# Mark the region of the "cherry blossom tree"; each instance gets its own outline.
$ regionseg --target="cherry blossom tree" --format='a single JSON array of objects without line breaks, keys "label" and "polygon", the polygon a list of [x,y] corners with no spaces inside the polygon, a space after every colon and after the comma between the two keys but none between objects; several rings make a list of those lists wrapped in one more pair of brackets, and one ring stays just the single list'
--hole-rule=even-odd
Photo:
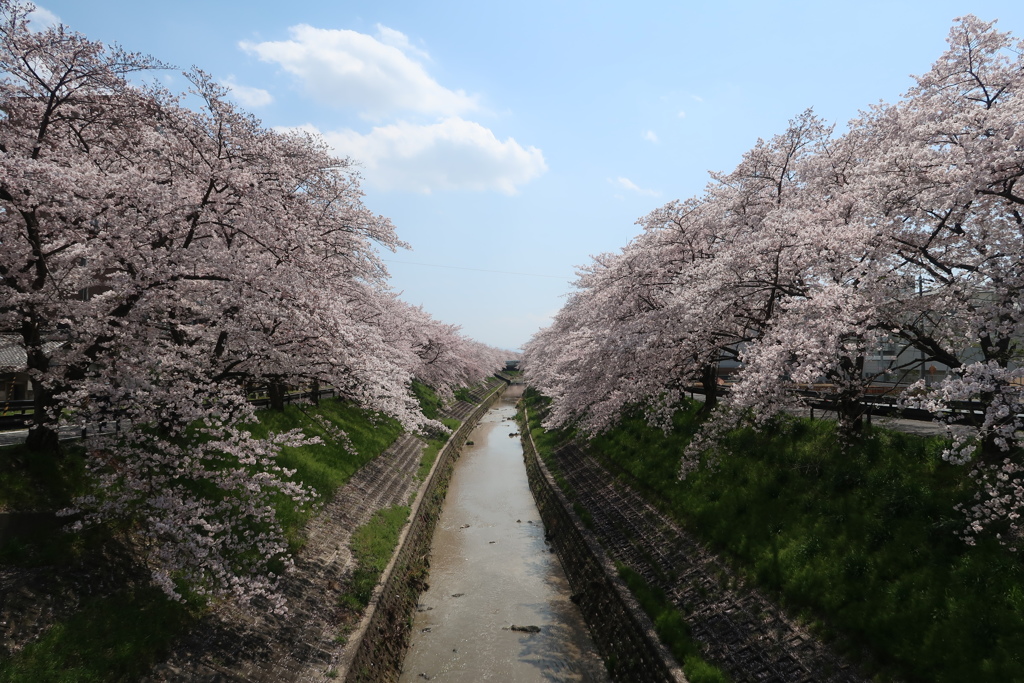
[{"label": "cherry blossom tree", "polygon": [[923,393],[919,403],[937,412],[963,400],[981,401],[983,416],[972,429],[959,431],[947,456],[956,463],[978,458],[972,469],[979,488],[979,503],[966,509],[971,535],[993,524],[1018,543],[1022,533],[1015,521],[1023,508],[1019,434],[1022,427],[1020,340],[1023,331],[1021,305],[1024,251],[1023,195],[1018,187],[1024,168],[1024,43],[971,15],[957,20],[948,35],[948,49],[897,105],[872,109],[861,122],[863,137],[875,141],[877,153],[866,158],[860,184],[865,201],[873,204],[876,224],[890,239],[905,276],[920,278],[928,294],[917,301],[918,315],[893,326],[896,334],[953,370],[938,386],[919,388]]},{"label": "cherry blossom tree", "polygon": [[[703,196],[663,206],[639,221],[646,231],[618,254],[600,256],[582,272],[575,292],[549,328],[536,335],[525,350],[528,380],[553,398],[549,425],[575,424],[591,434],[610,427],[629,406],[644,405],[652,421],[667,426],[685,385],[703,381],[709,398],[704,432],[695,440],[681,470],[689,471],[714,438],[743,418],[759,423],[800,399],[794,388],[824,383],[836,404],[842,436],[856,439],[863,423],[863,395],[878,379],[905,379],[910,366],[936,362],[951,369],[942,382],[912,387],[905,401],[941,413],[963,401],[979,401],[983,411],[973,428],[959,431],[946,457],[959,464],[975,459],[971,476],[978,488],[978,504],[964,508],[968,538],[989,528],[1000,530],[1003,538],[1021,539],[1016,521],[1024,508],[1024,465],[1019,463],[1023,380],[1020,359],[1024,202],[1017,184],[1024,170],[1021,82],[1024,77],[1024,44],[969,15],[954,22],[947,51],[897,104],[875,106],[850,123],[848,132],[839,137],[809,111],[793,120],[783,134],[756,144],[730,174],[714,174]],[[722,407],[714,409],[713,366],[727,357],[742,362],[742,371]],[[867,371],[866,359],[896,343],[915,357]]]},{"label": "cherry blossom tree", "polygon": [[[572,371],[559,374],[569,378],[569,386],[558,390],[567,400],[557,402],[552,413],[553,423],[562,423],[588,415],[582,426],[593,431],[608,428],[626,404],[646,404],[652,420],[668,426],[686,385],[699,382],[705,386],[708,413],[715,407],[717,363],[737,359],[770,330],[785,301],[805,297],[818,280],[813,271],[822,256],[817,243],[799,227],[809,220],[808,160],[822,148],[832,131],[808,111],[793,121],[785,133],[753,148],[733,173],[715,175],[704,196],[684,202],[672,202],[640,220],[646,231],[618,255],[599,257],[576,284],[583,290],[572,297],[549,334],[563,326],[590,329],[583,352],[576,342],[555,342]],[[760,394],[746,391],[747,407],[778,408],[778,396],[786,396],[778,367],[755,376],[748,368],[743,380],[760,389]],[[530,363],[531,380],[536,379],[537,363]]]},{"label": "cherry blossom tree", "polygon": [[[0,7],[0,26],[3,118],[0,122],[0,147],[3,178],[0,194],[3,203],[0,274],[5,295],[0,306],[0,328],[21,336],[28,354],[28,369],[34,390],[37,427],[29,435],[30,448],[57,448],[55,432],[48,426],[56,420],[54,395],[62,389],[54,374],[79,374],[90,361],[87,344],[74,344],[73,320],[66,317],[66,302],[85,298],[75,308],[86,323],[101,317],[102,303],[88,300],[89,289],[98,287],[103,270],[79,265],[95,257],[84,245],[100,214],[114,215],[132,209],[103,198],[123,196],[117,149],[133,149],[144,143],[139,121],[148,119],[151,109],[144,95],[127,85],[127,75],[160,66],[149,57],[106,49],[60,27],[34,34],[26,28],[29,6],[4,2]],[[60,322],[63,345],[53,356],[43,352],[45,337],[51,337]],[[81,195],[91,197],[91,203],[76,201]],[[92,160],[88,158],[78,150],[91,150]]]},{"label": "cherry blossom tree", "polygon": [[432,387],[444,401],[452,401],[455,389],[473,385],[503,368],[509,352],[494,348],[468,338],[461,333],[459,327],[436,320],[420,307],[411,305],[394,295],[380,297],[379,319],[387,337],[388,344],[402,353],[402,365],[412,377]]},{"label": "cherry blossom tree", "polygon": [[[988,375],[988,388],[959,372],[932,395],[941,401],[974,396],[989,406],[1015,402],[1014,368],[1021,331],[1020,292],[1023,284],[1020,265],[1024,250],[1021,209],[1024,199],[1016,186],[1024,171],[1022,120],[1024,69],[1020,42],[971,16],[958,19],[949,34],[949,49],[897,105],[875,108],[862,122],[865,137],[875,138],[877,153],[867,159],[861,177],[862,190],[875,209],[872,215],[891,241],[904,273],[924,280],[929,296],[919,302],[931,308],[931,315],[922,315],[898,331],[910,342],[955,369],[983,363],[989,371],[971,370],[970,376]],[[978,435],[984,453],[1000,452],[1013,440],[1014,420],[999,407],[987,413]]]},{"label": "cherry blossom tree", "polygon": [[[186,74],[192,89],[184,95],[129,82],[131,76],[164,66],[151,58],[104,46],[59,25],[36,33],[28,29],[29,4],[0,0],[0,329],[17,336],[25,349],[37,407],[28,446],[35,450],[57,450],[55,426],[69,418],[84,425],[113,418],[130,427],[112,435],[92,434],[86,443],[96,491],[76,501],[81,524],[129,522],[124,536],[141,550],[157,582],[173,597],[189,590],[244,599],[273,593],[272,569],[289,563],[270,501],[279,494],[305,505],[311,497],[273,460],[281,445],[305,442],[299,433],[253,439],[241,426],[255,419],[245,389],[252,384],[331,386],[359,405],[397,417],[411,430],[428,425],[408,389],[417,364],[430,357],[430,341],[412,361],[409,346],[394,345],[385,316],[398,314],[377,249],[402,247],[390,222],[366,209],[351,162],[331,156],[322,140],[270,131],[226,101],[224,91],[198,69]],[[479,353],[458,354],[468,378]],[[444,331],[434,323],[434,337],[444,346]],[[419,325],[406,314],[403,326]]]}]

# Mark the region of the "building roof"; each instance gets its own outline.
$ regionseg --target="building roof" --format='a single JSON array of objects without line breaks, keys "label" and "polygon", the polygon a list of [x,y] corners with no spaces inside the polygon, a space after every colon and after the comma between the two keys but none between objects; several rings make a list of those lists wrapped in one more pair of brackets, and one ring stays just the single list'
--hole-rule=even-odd
[{"label": "building roof", "polygon": [[[27,368],[27,354],[20,337],[12,335],[0,335],[0,372],[21,372]],[[63,344],[63,341],[50,341],[43,344],[43,351],[48,354]]]}]

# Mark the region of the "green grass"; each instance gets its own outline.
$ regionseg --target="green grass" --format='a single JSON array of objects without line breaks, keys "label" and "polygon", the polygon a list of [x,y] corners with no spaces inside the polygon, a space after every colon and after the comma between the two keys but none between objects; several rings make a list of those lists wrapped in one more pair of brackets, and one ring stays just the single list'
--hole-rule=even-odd
[{"label": "green grass", "polygon": [[[458,419],[440,417],[440,411],[442,407],[442,402],[431,387],[415,380],[412,384],[412,391],[419,401],[422,412],[427,418],[440,421],[453,433],[462,424]],[[424,450],[416,476],[417,481],[425,480],[440,450],[446,442],[449,435],[443,434],[436,434],[429,437],[427,446]]]},{"label": "green grass", "polygon": [[[0,447],[0,511],[31,511],[52,512],[69,506],[75,496],[84,493],[84,449],[75,443],[65,445],[63,455],[30,453],[23,445]],[[27,567],[79,563],[90,546],[104,543],[110,535],[103,530],[91,529],[76,535],[59,532],[67,520],[55,517],[47,519],[41,514],[34,519],[36,528],[30,532],[15,537],[0,545],[0,565]]]},{"label": "green grass", "polygon": [[[135,681],[166,653],[172,640],[195,622],[194,609],[169,601],[159,589],[124,589],[107,596],[85,598],[76,613],[51,625],[42,636],[9,657],[0,657],[0,683]],[[0,448],[0,508],[9,511],[54,511],[70,505],[73,497],[85,491],[83,448],[77,443],[64,444],[63,454],[31,453],[21,445]],[[44,566],[69,568],[78,573],[102,571],[114,576],[120,571],[109,564],[119,561],[120,554],[106,552],[114,542],[107,528],[91,528],[75,534],[62,532],[60,519],[26,537],[17,537],[0,545],[0,566],[28,568]]]},{"label": "green grass", "polygon": [[[288,406],[281,412],[266,410],[258,412],[259,424],[249,427],[254,436],[261,437],[271,431],[278,432],[299,427],[309,436],[320,436],[326,444],[283,449],[279,462],[288,467],[297,469],[296,478],[315,489],[319,495],[326,496],[348,481],[364,464],[390,446],[402,432],[400,424],[393,419],[367,413],[359,408],[336,399],[327,399],[318,406]],[[351,443],[351,451],[344,442],[336,440],[316,420],[317,416],[333,427],[344,431]]]},{"label": "green grass", "polygon": [[[447,441],[449,435],[439,435],[428,439],[427,445],[424,449],[416,476],[416,481],[422,481],[426,479],[435,461],[438,454]],[[452,432],[458,429],[461,424],[459,420],[452,418],[442,418],[441,422]]]},{"label": "green grass", "polygon": [[53,510],[69,505],[73,497],[84,491],[84,449],[75,443],[65,445],[64,454],[32,453],[22,444],[0,447],[0,510]]},{"label": "green grass", "polygon": [[[80,610],[67,619],[51,626],[40,638],[0,664],[0,682],[57,681],[135,681],[168,651],[171,643],[193,626],[204,605],[198,602],[185,606],[170,601],[159,590],[123,590],[106,597],[85,600]],[[324,439],[325,444],[283,449],[280,464],[296,470],[295,478],[308,484],[322,501],[351,478],[361,466],[387,448],[402,431],[397,422],[369,414],[336,399],[323,400],[319,406],[288,406],[284,412],[259,411],[259,424],[250,427],[256,436],[298,428]],[[0,448],[0,508],[7,510],[54,510],[66,506],[74,496],[85,490],[83,452],[77,445],[67,445],[63,456],[32,455],[19,446]],[[68,565],[95,564],[112,538],[103,528],[78,534],[50,533],[30,541],[16,540],[0,546],[0,564],[11,566]],[[282,499],[275,504],[293,552],[303,544],[301,530],[313,510]],[[349,444],[331,437],[339,428],[348,435]]]},{"label": "green grass", "polygon": [[416,481],[424,481],[429,474],[438,454],[445,443],[438,439],[434,439],[429,442],[427,447],[423,449],[423,454],[416,475]]},{"label": "green grass", "polygon": [[194,615],[184,606],[169,601],[158,589],[147,588],[136,591],[124,591],[107,597],[86,599],[78,611],[68,619],[55,624],[39,639],[29,644],[14,656],[0,662],[0,680],[4,683],[102,683],[139,680],[166,652],[169,644],[179,633],[194,623]]},{"label": "green grass", "polygon": [[397,506],[380,510],[365,524],[356,529],[351,538],[350,547],[357,565],[340,599],[343,605],[360,612],[368,605],[374,589],[381,575],[391,558],[410,511],[409,507]]},{"label": "green grass", "polygon": [[[280,432],[299,427],[309,436],[319,436],[325,443],[295,448],[283,448],[278,460],[282,466],[296,470],[295,479],[314,489],[319,500],[327,500],[367,462],[378,455],[394,442],[402,430],[398,422],[390,418],[374,415],[336,399],[328,399],[315,406],[288,405],[283,412],[264,410],[258,412],[259,424],[249,427],[254,436],[263,437],[272,431]],[[276,512],[288,538],[290,548],[295,553],[303,543],[301,532],[304,525],[313,514],[313,508],[297,506],[283,497],[275,501]],[[340,429],[347,435],[349,443],[334,438],[330,430],[323,428],[325,423],[332,429]]]},{"label": "green grass", "polygon": [[717,667],[704,660],[700,653],[697,643],[692,639],[689,627],[683,616],[672,604],[662,591],[649,585],[638,573],[622,565],[617,565],[618,572],[654,624],[655,630],[662,642],[666,646],[681,665],[689,683],[728,683],[732,680]]},{"label": "green grass", "polygon": [[[989,539],[967,547],[954,533],[965,521],[952,507],[971,495],[963,486],[966,470],[941,461],[942,440],[873,429],[863,443],[844,449],[839,444],[831,422],[784,418],[765,431],[739,430],[728,436],[728,450],[716,469],[701,469],[682,482],[676,476],[679,456],[695,426],[694,411],[678,413],[671,435],[651,428],[638,416],[627,417],[619,428],[590,442],[590,449],[614,472],[730,561],[737,572],[780,600],[822,634],[863,662],[879,681],[1024,681],[1024,567],[1021,558]],[[553,432],[533,433],[539,448],[551,448],[570,435]],[[544,398],[532,396],[534,409],[543,409]]]},{"label": "green grass", "polygon": [[423,414],[429,419],[437,419],[442,406],[442,402],[433,389],[433,388],[417,380],[413,380],[411,387],[412,391],[418,400]]}]

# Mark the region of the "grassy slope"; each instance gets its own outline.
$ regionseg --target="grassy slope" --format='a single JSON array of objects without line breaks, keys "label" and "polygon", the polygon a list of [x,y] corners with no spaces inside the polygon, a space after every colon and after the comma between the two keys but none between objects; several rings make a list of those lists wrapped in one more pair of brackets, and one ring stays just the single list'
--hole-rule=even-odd
[{"label": "grassy slope", "polygon": [[625,582],[644,610],[651,618],[659,638],[681,664],[688,683],[728,683],[731,679],[722,670],[706,661],[700,653],[699,646],[692,638],[689,626],[680,612],[672,604],[669,598],[660,590],[649,585],[641,575],[622,565],[618,565],[619,575]]},{"label": "grassy slope", "polygon": [[[200,607],[174,604],[153,589],[128,587],[110,596],[86,600],[77,613],[55,624],[39,639],[11,658],[0,662],[0,681],[134,681],[165,653],[172,641],[195,623]],[[252,432],[259,434],[298,427],[324,438],[326,444],[285,450],[280,459],[283,465],[297,470],[296,477],[314,488],[322,500],[346,482],[363,464],[389,446],[402,430],[395,421],[378,418],[333,399],[318,406],[289,406],[282,414],[262,410]],[[70,447],[68,456],[61,461],[25,454],[20,446],[0,449],[0,509],[55,509],[64,506],[81,487],[81,453]],[[60,534],[43,544],[12,543],[0,550],[0,565],[17,566],[63,565],[76,568],[103,562],[103,533],[85,537]],[[279,502],[278,509],[293,549],[301,547],[301,528],[312,512]],[[314,415],[347,432],[352,449],[329,438]]]},{"label": "grassy slope", "polygon": [[[663,592],[648,584],[642,576],[624,565],[616,564],[619,574],[651,620],[659,637],[683,668],[684,673],[690,683],[727,683],[730,679],[727,674],[704,658],[696,641],[692,638],[689,627],[682,615]],[[541,428],[541,417],[548,402],[545,398],[528,389],[522,400],[529,410],[529,426],[538,454],[545,463],[555,481],[570,501],[575,512],[585,526],[592,527],[592,517],[589,511],[580,504],[574,491],[561,473],[552,452],[560,445],[576,436],[569,430],[548,431]]]},{"label": "grassy slope", "polygon": [[[679,413],[675,431],[667,436],[634,415],[617,429],[591,442],[591,449],[613,469],[732,562],[736,569],[811,621],[823,635],[840,634],[855,656],[865,655],[880,680],[937,681],[1024,681],[1024,568],[1020,559],[990,540],[969,548],[953,534],[964,522],[952,506],[966,496],[959,486],[965,472],[940,460],[942,441],[876,429],[864,444],[844,451],[838,444],[830,423],[787,418],[761,434],[744,429],[733,434],[718,469],[699,471],[684,482],[677,479],[678,457],[694,427],[693,413]],[[541,436],[552,443],[558,435]]]},{"label": "grassy slope", "polygon": [[[265,436],[269,431],[279,432],[298,427],[310,436],[320,436],[325,444],[283,449],[278,461],[285,467],[296,470],[295,478],[315,490],[318,500],[328,500],[339,487],[344,485],[364,464],[384,451],[402,432],[401,426],[393,419],[371,414],[356,407],[338,400],[326,400],[319,407],[290,405],[282,412],[266,410],[258,412],[260,423],[249,430],[256,436]],[[301,530],[313,513],[311,508],[298,508],[286,500],[278,500],[277,514],[285,529],[293,553],[300,548],[302,543]],[[325,420],[333,428],[341,428],[347,435],[352,448],[334,438],[321,424]]]},{"label": "grassy slope", "polygon": [[[380,577],[392,556],[410,512],[410,506],[397,506],[377,511],[370,520],[354,531],[350,543],[355,563],[355,569],[347,584],[342,587],[338,598],[341,605],[347,608],[338,625],[339,638],[345,638],[358,621],[367,606]],[[447,434],[436,434],[427,439],[416,476],[417,482],[425,479],[448,438]],[[415,381],[412,388],[419,401],[424,414],[432,420],[439,416],[440,402],[431,388]],[[461,423],[457,419],[441,418],[442,422],[454,432]]]},{"label": "grassy slope", "polygon": [[397,506],[377,511],[367,523],[361,526],[353,533],[350,544],[356,564],[356,568],[345,593],[341,598],[342,602],[360,612],[366,608],[378,581],[392,556],[402,530],[409,516],[410,508],[406,506]]},{"label": "grassy slope", "polygon": [[195,623],[195,613],[186,607],[168,601],[162,592],[154,588],[125,589],[112,596],[85,599],[76,613],[49,628],[40,639],[31,643],[9,660],[0,662],[0,681],[15,683],[73,682],[78,683],[107,683],[113,681],[135,681],[151,667],[173,640]]}]

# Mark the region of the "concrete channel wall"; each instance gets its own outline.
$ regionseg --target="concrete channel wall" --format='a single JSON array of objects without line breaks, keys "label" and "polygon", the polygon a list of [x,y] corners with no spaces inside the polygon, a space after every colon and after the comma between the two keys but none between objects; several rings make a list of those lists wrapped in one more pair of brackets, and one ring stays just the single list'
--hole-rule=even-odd
[{"label": "concrete channel wall", "polygon": [[462,423],[440,451],[428,476],[419,489],[410,513],[410,521],[404,528],[396,550],[375,591],[362,621],[351,637],[342,655],[337,672],[337,679],[357,683],[397,681],[409,641],[411,618],[420,593],[426,588],[432,537],[447,491],[449,481],[460,450],[472,430],[487,411],[500,397],[508,385],[504,382],[494,388]]},{"label": "concrete channel wall", "polygon": [[630,682],[685,683],[686,679],[679,665],[660,641],[649,618],[619,576],[615,568],[593,535],[583,524],[539,456],[528,427],[528,419],[524,419],[521,429],[525,461],[530,485],[546,529],[547,535],[560,560],[573,592],[572,599],[580,608],[593,638],[613,680]]}]

